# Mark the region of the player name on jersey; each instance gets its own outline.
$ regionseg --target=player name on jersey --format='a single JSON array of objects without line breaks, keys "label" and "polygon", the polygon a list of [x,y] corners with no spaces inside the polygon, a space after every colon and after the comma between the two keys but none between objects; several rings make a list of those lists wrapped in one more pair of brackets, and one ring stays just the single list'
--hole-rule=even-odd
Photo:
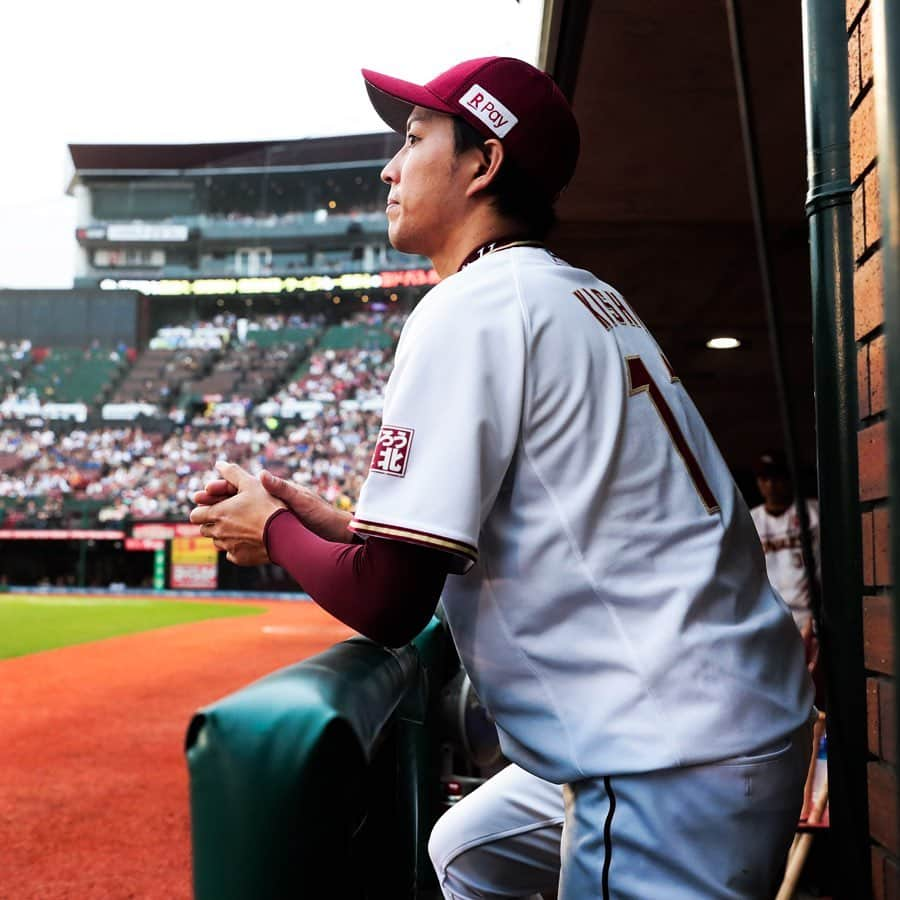
[{"label": "player name on jersey", "polygon": [[643,328],[643,325],[625,303],[622,297],[613,291],[590,288],[582,288],[572,292],[577,299],[583,304],[594,317],[608,331],[617,326],[630,326]]},{"label": "player name on jersey", "polygon": [[765,553],[771,553],[786,549],[798,549],[802,548],[802,537],[798,534],[792,534],[790,535],[774,538],[761,538],[762,547]]}]

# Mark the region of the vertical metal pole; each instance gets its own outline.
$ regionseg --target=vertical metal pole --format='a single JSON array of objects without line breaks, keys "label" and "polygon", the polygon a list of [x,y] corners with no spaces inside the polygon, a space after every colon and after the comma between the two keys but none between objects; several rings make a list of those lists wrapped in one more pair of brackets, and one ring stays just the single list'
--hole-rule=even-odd
[{"label": "vertical metal pole", "polygon": [[822,575],[823,627],[820,637],[826,677],[829,787],[837,898],[869,898],[871,891],[866,765],[867,755],[867,725],[863,653],[861,545],[858,484],[856,354],[854,327],[851,187],[850,178],[847,37],[844,0],[803,0],[804,75],[809,189],[806,206],[810,230],[811,271]]},{"label": "vertical metal pole", "polygon": [[780,305],[772,272],[767,210],[758,153],[752,92],[744,44],[740,0],[725,0],[745,158],[763,301],[767,320],[774,379],[781,421],[785,453],[795,493],[795,507],[800,529],[802,560],[806,570],[811,611],[817,628],[821,632],[820,594],[809,522],[808,509],[801,491],[802,482],[796,447],[795,409],[790,382],[786,376],[785,356],[783,347]]},{"label": "vertical metal pole", "polygon": [[[895,0],[873,0],[873,53],[876,123],[878,138],[878,173],[880,185],[882,222],[882,258],[884,278],[884,309],[885,313],[887,382],[890,410],[887,420],[888,439],[892,569],[894,581],[900,569],[900,522],[897,517],[896,498],[900,497],[900,405],[900,373],[900,4]],[[893,595],[892,613],[895,660],[900,659],[900,602],[895,588]],[[894,713],[900,723],[900,705]]]}]

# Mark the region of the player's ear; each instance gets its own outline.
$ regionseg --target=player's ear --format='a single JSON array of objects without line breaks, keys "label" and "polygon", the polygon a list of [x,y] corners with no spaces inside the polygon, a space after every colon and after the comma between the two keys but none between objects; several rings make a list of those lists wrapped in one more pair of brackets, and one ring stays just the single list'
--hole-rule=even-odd
[{"label": "player's ear", "polygon": [[474,175],[466,191],[467,195],[471,197],[478,192],[484,190],[496,177],[504,158],[504,149],[502,144],[498,139],[492,138],[485,141],[478,151],[478,164]]}]

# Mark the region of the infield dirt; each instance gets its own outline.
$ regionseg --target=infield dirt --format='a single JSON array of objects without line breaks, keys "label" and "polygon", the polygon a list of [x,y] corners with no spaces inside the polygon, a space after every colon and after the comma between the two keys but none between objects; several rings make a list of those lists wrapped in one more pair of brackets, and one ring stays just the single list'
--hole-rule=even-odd
[{"label": "infield dirt", "polygon": [[251,605],[266,607],[261,615],[188,624],[0,661],[0,891],[0,900],[183,900],[192,897],[187,770],[183,750],[184,734],[193,711],[280,667],[301,660],[353,634],[310,602],[272,603],[254,600]]}]

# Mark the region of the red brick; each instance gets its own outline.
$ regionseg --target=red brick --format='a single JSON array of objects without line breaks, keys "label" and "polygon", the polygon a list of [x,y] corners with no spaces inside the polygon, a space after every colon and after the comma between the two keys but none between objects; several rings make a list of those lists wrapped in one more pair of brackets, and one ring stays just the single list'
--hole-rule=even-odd
[{"label": "red brick", "polygon": [[866,248],[866,232],[865,181],[858,183],[852,194],[852,226],[854,259],[858,260],[864,255]]},{"label": "red brick", "polygon": [[873,513],[871,511],[862,513],[861,520],[862,550],[863,576],[863,585],[872,586],[876,584],[875,577],[874,554],[874,530]]},{"label": "red brick", "polygon": [[884,900],[900,900],[900,864],[897,859],[885,855],[883,871]]},{"label": "red brick", "polygon": [[859,479],[860,499],[864,501],[883,499],[888,493],[887,440],[886,422],[882,421],[862,430],[858,433]]},{"label": "red brick", "polygon": [[865,238],[867,249],[877,242],[882,236],[880,193],[878,170],[874,169],[866,176],[864,181],[865,187]]},{"label": "red brick", "polygon": [[870,386],[869,363],[869,345],[859,346],[857,358],[858,415],[860,419],[866,419],[870,414]]},{"label": "red brick", "polygon": [[897,859],[889,856],[879,846],[872,846],[872,852],[873,900],[900,900],[900,866]]},{"label": "red brick", "polygon": [[864,90],[871,84],[873,77],[873,61],[871,19],[870,10],[867,8],[862,17],[859,24],[860,78],[860,90]]},{"label": "red brick", "polygon": [[867,725],[867,740],[869,752],[874,756],[880,756],[880,715],[879,692],[879,680],[871,677],[866,679]]},{"label": "red brick", "polygon": [[900,850],[898,843],[898,828],[897,783],[896,772],[891,768],[879,762],[869,762],[868,767],[868,789],[871,836],[890,853],[896,855]]},{"label": "red brick", "polygon": [[860,51],[860,27],[858,23],[851,31],[848,40],[848,63],[849,85],[849,105],[852,106],[860,92],[861,88],[860,79],[861,68]]},{"label": "red brick", "polygon": [[896,690],[895,685],[892,681],[884,680],[880,683],[878,692],[879,714],[880,748],[878,753],[884,761],[894,766],[897,766],[897,748],[896,733],[897,723]]},{"label": "red brick", "polygon": [[873,900],[885,900],[884,887],[884,867],[886,855],[882,849],[874,845],[871,850],[872,870],[872,896]]},{"label": "red brick", "polygon": [[882,848],[873,845],[872,850],[873,900],[900,900],[900,867],[896,859],[887,855]]},{"label": "red brick", "polygon": [[846,7],[846,24],[848,31],[854,23],[861,9],[868,6],[868,0],[847,0]]},{"label": "red brick", "polygon": [[885,356],[885,338],[883,334],[868,344],[870,414],[875,414],[887,410],[887,394]]},{"label": "red brick", "polygon": [[863,98],[857,108],[853,111],[850,122],[851,152],[851,178],[853,183],[857,182],[865,170],[875,161],[877,154],[877,138],[874,101],[874,91],[869,91]]},{"label": "red brick", "polygon": [[883,274],[881,253],[877,252],[854,273],[855,336],[858,341],[884,322],[883,288]]},{"label": "red brick", "polygon": [[888,585],[892,583],[891,574],[891,552],[890,539],[891,529],[888,507],[882,507],[873,510],[873,550],[874,584],[879,585]]},{"label": "red brick", "polygon": [[863,597],[863,628],[865,668],[888,675],[892,675],[894,666],[893,653],[893,638],[891,624],[890,598],[884,595]]}]

